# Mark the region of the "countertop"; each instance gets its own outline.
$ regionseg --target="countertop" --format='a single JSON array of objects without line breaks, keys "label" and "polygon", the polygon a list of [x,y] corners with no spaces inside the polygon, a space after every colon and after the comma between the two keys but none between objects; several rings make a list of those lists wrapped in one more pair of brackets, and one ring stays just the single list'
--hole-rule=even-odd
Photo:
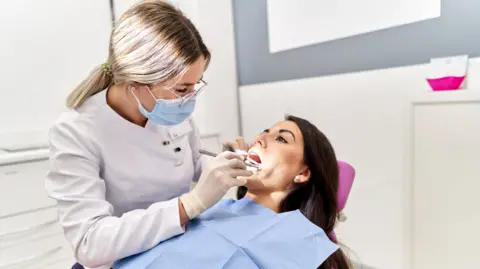
[{"label": "countertop", "polygon": [[49,148],[34,148],[33,149],[29,149],[14,151],[9,151],[0,149],[0,166],[21,163],[36,161],[43,160],[47,160],[49,155]]}]

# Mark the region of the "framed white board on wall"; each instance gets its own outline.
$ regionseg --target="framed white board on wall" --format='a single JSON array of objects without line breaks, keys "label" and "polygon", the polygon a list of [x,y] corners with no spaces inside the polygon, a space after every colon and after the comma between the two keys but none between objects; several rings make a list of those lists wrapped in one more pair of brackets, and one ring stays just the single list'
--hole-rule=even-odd
[{"label": "framed white board on wall", "polygon": [[425,20],[439,17],[441,13],[441,0],[349,0],[339,1],[317,0],[267,0],[269,44],[270,52],[273,53],[352,36]]},{"label": "framed white board on wall", "polygon": [[29,0],[16,0],[14,1],[4,1],[0,13],[0,33],[2,37],[0,44],[0,70],[2,81],[0,85],[0,148],[14,148],[31,147],[46,143],[46,134],[51,125],[64,109],[65,100],[70,91],[87,76],[94,66],[99,65],[106,60],[108,53],[108,44],[111,28],[111,22],[109,0],[68,0],[51,0],[47,1]]}]

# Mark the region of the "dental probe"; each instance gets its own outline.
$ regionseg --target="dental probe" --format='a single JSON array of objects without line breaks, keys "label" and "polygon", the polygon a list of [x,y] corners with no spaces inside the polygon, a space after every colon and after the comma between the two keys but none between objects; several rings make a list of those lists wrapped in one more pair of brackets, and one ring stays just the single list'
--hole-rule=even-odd
[{"label": "dental probe", "polygon": [[[208,151],[208,150],[201,149],[199,150],[200,154],[201,154],[213,157],[216,157],[218,154]],[[245,162],[246,165],[254,168],[258,168],[258,165],[253,163],[249,161],[250,162]],[[239,150],[235,152],[237,153],[244,154],[247,152]]]}]

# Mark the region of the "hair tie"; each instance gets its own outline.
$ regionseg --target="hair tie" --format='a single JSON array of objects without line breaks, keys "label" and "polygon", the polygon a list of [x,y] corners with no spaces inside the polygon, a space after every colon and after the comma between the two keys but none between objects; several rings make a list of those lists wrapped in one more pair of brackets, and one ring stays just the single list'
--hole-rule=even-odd
[{"label": "hair tie", "polygon": [[110,76],[112,75],[112,71],[109,64],[107,63],[109,62],[106,62],[102,64],[101,67],[106,75]]}]

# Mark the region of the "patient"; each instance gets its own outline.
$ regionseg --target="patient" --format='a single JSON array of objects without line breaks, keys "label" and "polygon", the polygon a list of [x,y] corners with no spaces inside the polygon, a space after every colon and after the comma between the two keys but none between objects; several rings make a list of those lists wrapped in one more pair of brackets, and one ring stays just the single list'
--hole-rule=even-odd
[{"label": "patient", "polygon": [[[337,243],[333,230],[336,224],[339,213],[344,206],[345,198],[336,199],[339,188],[339,168],[334,150],[327,137],[308,121],[294,116],[287,116],[285,121],[280,122],[256,137],[249,152],[257,153],[261,162],[261,169],[251,177],[246,186],[238,189],[237,199],[247,198],[280,213],[299,209],[305,217],[322,229]],[[318,268],[338,269],[351,268],[351,265],[340,248]],[[345,187],[351,188],[351,184]]]},{"label": "patient", "polygon": [[[121,260],[114,265],[114,269],[146,268],[150,269],[173,268],[292,268],[348,269],[352,268],[347,258],[339,247],[333,231],[340,212],[343,208],[353,180],[353,174],[344,186],[339,186],[339,168],[333,148],[327,138],[314,125],[303,119],[288,115],[285,120],[264,131],[256,137],[249,151],[249,155],[261,164],[259,170],[248,178],[246,187],[238,189],[238,201],[223,200],[187,225],[186,230],[184,234],[161,243],[150,251]],[[223,241],[217,239],[220,235],[229,238]],[[236,245],[240,252],[230,245]],[[244,255],[250,255],[248,261]],[[259,230],[264,232],[256,234]],[[340,190],[346,186],[346,190]]]}]

